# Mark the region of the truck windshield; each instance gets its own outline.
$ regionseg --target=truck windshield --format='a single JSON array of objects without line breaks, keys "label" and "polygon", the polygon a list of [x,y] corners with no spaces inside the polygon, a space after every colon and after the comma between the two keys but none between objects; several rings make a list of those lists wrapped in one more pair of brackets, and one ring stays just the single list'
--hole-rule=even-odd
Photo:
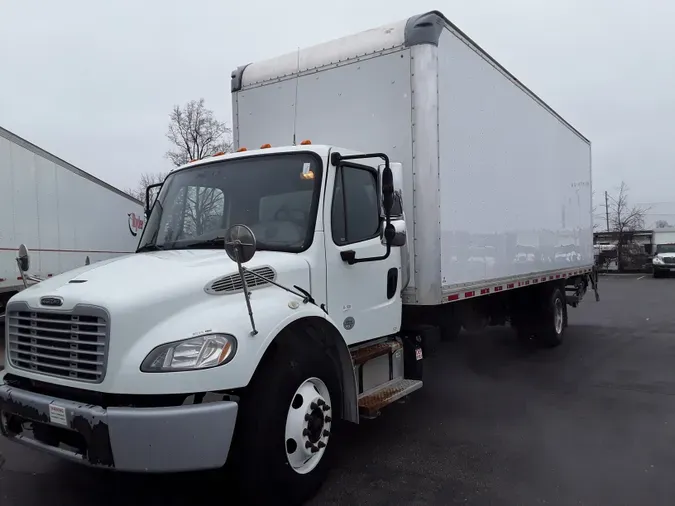
[{"label": "truck windshield", "polygon": [[662,253],[675,253],[675,244],[661,244],[656,246],[656,252],[657,254]]},{"label": "truck windshield", "polygon": [[225,231],[234,224],[248,225],[255,234],[259,249],[295,252],[302,251],[310,246],[313,238],[321,181],[322,166],[321,159],[313,153],[296,152],[288,154],[259,155],[214,162],[176,171],[167,178],[155,203],[139,244],[138,251],[201,248],[222,248]]}]

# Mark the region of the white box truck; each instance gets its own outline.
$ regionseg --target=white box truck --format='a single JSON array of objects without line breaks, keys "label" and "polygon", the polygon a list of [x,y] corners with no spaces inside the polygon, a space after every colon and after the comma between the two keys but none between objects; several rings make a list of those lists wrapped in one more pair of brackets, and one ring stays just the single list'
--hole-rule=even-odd
[{"label": "white box truck", "polygon": [[[340,437],[339,422],[359,422],[423,386],[424,344],[436,334],[450,339],[461,329],[511,323],[523,338],[549,347],[560,344],[567,322],[567,304],[575,305],[597,280],[593,270],[590,143],[438,12],[430,13],[236,70],[231,82],[237,152],[193,162],[170,173],[155,200],[136,254],[93,269],[85,267],[41,283],[13,298],[8,307],[8,366],[1,392],[3,433],[9,438],[83,463],[131,471],[178,471],[225,467],[251,504],[298,504],[314,494],[324,479]],[[63,357],[53,340],[70,347]]]},{"label": "white box truck", "polygon": [[651,251],[654,256],[652,260],[653,274],[653,278],[659,278],[673,274],[675,274],[675,228],[662,228],[653,230],[652,239],[652,247]]},{"label": "white box truck", "polygon": [[145,220],[142,204],[125,193],[51,154],[7,130],[0,127],[0,241],[0,322],[3,318],[5,305],[11,296],[24,288],[24,282],[16,263],[18,245],[25,244],[32,252],[32,279],[49,278],[83,265],[134,252]]}]

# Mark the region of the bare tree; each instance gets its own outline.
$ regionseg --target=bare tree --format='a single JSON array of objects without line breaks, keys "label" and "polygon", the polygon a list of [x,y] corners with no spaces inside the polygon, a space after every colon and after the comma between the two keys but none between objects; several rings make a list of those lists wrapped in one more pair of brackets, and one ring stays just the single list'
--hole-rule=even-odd
[{"label": "bare tree", "polygon": [[[180,166],[194,160],[200,159],[220,153],[232,152],[231,131],[224,122],[219,121],[213,112],[205,107],[204,98],[188,102],[183,107],[175,105],[171,113],[167,136],[173,147],[166,154],[174,166]],[[185,199],[178,233],[178,237],[200,236],[219,226],[223,211],[224,201],[222,191],[218,188],[193,186],[184,189],[177,199]]]},{"label": "bare tree", "polygon": [[657,220],[655,224],[655,228],[668,228],[672,226],[665,220],[660,219],[662,220]]},{"label": "bare tree", "polygon": [[219,152],[230,152],[232,148],[232,143],[230,139],[231,130],[224,123],[217,120],[213,112],[205,107],[203,98],[189,102],[184,106],[175,105],[170,115],[170,121],[167,136],[174,148],[165,154],[175,166],[180,166],[192,160],[201,159]]},{"label": "bare tree", "polygon": [[136,188],[128,188],[124,191],[129,195],[146,204],[146,191],[149,186],[158,183],[162,183],[168,174],[168,172],[163,172],[159,173],[143,173],[140,178]]},{"label": "bare tree", "polygon": [[623,253],[628,241],[632,237],[631,233],[644,227],[646,213],[648,209],[638,206],[630,206],[628,200],[628,186],[622,181],[617,198],[610,196],[610,225],[612,230],[617,233],[618,238],[617,249],[617,267],[621,272],[623,269]]}]

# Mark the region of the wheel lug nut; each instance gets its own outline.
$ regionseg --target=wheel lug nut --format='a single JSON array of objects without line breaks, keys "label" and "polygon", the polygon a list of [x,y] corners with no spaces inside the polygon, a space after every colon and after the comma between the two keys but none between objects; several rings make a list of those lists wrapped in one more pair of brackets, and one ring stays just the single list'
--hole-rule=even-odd
[{"label": "wheel lug nut", "polygon": [[329,437],[330,435],[330,431],[326,430],[324,430],[323,433],[323,437]]},{"label": "wheel lug nut", "polygon": [[307,448],[308,449],[313,447],[313,444],[311,442],[307,441],[305,444],[305,448]]},{"label": "wheel lug nut", "polygon": [[301,434],[306,437],[307,436],[309,435],[309,431],[306,427]]},{"label": "wheel lug nut", "polygon": [[310,414],[306,414],[304,418],[305,421],[309,421],[311,417]]},{"label": "wheel lug nut", "polygon": [[315,447],[317,446],[312,446],[311,451],[313,453],[315,453],[319,451],[319,448]]},{"label": "wheel lug nut", "polygon": [[318,448],[325,448],[326,446],[326,444],[324,442],[320,441],[318,443]]},{"label": "wheel lug nut", "polygon": [[319,399],[317,402],[318,406],[322,406],[325,405],[325,401],[323,399]]},{"label": "wheel lug nut", "polygon": [[325,418],[325,422],[329,423],[332,422],[332,418],[330,416],[326,416]]},{"label": "wheel lug nut", "polygon": [[322,411],[329,411],[331,409],[329,405],[325,404],[322,409],[324,410]]},{"label": "wheel lug nut", "polygon": [[310,405],[310,409],[314,410],[318,408],[318,407],[317,403],[312,402]]}]

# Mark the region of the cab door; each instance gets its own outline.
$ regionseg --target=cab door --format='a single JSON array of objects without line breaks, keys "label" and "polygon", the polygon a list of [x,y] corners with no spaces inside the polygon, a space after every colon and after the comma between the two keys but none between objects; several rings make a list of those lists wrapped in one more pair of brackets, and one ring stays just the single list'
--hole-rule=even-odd
[{"label": "cab door", "polygon": [[384,222],[382,215],[378,169],[370,165],[344,162],[338,167],[330,165],[324,202],[324,229],[327,274],[327,312],[339,326],[349,345],[396,333],[400,329],[402,305],[400,294],[401,272],[400,248],[392,247],[387,259],[350,264],[344,259],[353,256],[358,259],[384,256],[386,252],[383,236]]}]

